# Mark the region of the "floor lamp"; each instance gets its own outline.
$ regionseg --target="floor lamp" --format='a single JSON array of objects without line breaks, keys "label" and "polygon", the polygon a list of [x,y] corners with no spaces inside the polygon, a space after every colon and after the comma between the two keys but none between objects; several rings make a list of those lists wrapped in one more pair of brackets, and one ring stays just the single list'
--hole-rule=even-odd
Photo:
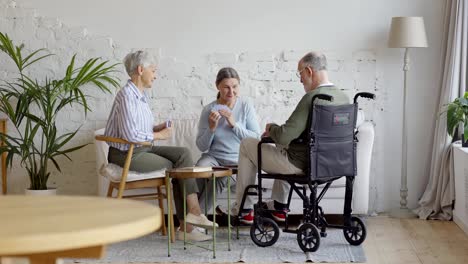
[{"label": "floor lamp", "polygon": [[392,217],[405,218],[417,217],[412,211],[408,209],[407,204],[408,189],[407,188],[407,130],[406,107],[407,81],[407,73],[409,69],[409,48],[417,48],[428,47],[425,29],[424,25],[424,21],[422,17],[392,17],[391,26],[388,43],[388,47],[393,48],[405,48],[404,59],[404,64],[403,68],[404,76],[403,105],[402,117],[403,121],[402,132],[402,154],[400,200],[400,207],[391,211],[390,214]]}]

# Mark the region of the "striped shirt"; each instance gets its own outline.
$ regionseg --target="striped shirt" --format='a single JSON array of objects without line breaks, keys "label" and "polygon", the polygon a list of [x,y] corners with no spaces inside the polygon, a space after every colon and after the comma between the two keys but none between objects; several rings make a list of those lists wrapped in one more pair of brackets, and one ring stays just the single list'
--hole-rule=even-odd
[{"label": "striped shirt", "polygon": [[[145,93],[141,93],[132,81],[130,79],[125,86],[117,93],[107,123],[105,131],[105,136],[121,138],[131,142],[136,142],[153,141],[153,115],[149,106],[147,97]],[[118,149],[124,151],[128,150],[129,146],[126,144],[112,143],[108,143],[110,146]]]}]

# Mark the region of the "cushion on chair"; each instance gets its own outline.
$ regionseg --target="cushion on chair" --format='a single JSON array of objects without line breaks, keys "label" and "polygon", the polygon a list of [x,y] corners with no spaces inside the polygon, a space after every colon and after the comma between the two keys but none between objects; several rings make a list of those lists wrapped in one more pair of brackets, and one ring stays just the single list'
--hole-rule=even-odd
[{"label": "cushion on chair", "polygon": [[[108,163],[107,159],[109,148],[108,144],[103,141],[99,141],[95,140],[96,156],[96,163],[99,175],[106,177],[109,180],[113,182],[120,182],[121,177],[123,168],[117,165]],[[148,179],[165,177],[165,169],[154,171],[147,173],[141,173],[133,171],[129,171],[126,182]],[[103,129],[95,130],[95,135],[103,135],[105,131],[104,127]]]},{"label": "cushion on chair", "polygon": [[[120,182],[122,175],[123,168],[117,165],[111,163],[109,164],[103,164],[100,169],[100,174],[108,179],[113,182]],[[163,170],[159,170],[146,173],[141,173],[133,171],[129,171],[126,182],[156,178],[161,178],[165,177],[165,169],[161,169]]]}]

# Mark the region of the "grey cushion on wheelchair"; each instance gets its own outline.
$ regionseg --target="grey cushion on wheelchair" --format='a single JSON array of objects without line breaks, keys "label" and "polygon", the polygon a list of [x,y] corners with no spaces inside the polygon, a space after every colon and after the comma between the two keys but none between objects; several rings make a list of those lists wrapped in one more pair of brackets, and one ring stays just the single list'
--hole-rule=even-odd
[{"label": "grey cushion on wheelchair", "polygon": [[309,175],[314,180],[324,180],[331,179],[341,176],[356,176],[356,143],[354,136],[357,112],[357,105],[353,104],[335,106],[327,105],[314,105],[311,129],[312,144],[310,150],[311,165]]}]

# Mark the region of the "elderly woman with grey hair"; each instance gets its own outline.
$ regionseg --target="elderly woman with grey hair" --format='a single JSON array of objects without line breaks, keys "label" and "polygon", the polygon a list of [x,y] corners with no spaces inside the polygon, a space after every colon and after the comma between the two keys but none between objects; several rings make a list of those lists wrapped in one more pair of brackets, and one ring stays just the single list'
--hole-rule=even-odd
[{"label": "elderly woman with grey hair", "polygon": [[[239,96],[240,84],[240,78],[238,72],[234,69],[230,67],[224,67],[218,71],[215,83],[218,91],[217,99],[204,107],[200,117],[196,142],[197,146],[200,151],[204,152],[197,162],[197,166],[220,166],[237,165],[239,154],[239,148],[241,140],[245,138],[259,138],[261,133],[253,103],[246,98]],[[204,179],[197,179],[199,191],[199,201],[203,209],[209,209],[213,202],[213,195],[207,195],[213,193],[213,183],[210,179],[206,185]],[[214,188],[219,195],[227,185],[227,177],[221,177],[216,179]],[[241,221],[247,224],[251,224],[254,220],[242,218]]]},{"label": "elderly woman with grey hair", "polygon": [[[124,59],[124,64],[130,79],[116,95],[106,127],[105,135],[124,139],[131,142],[154,141],[170,138],[172,129],[165,123],[153,125],[153,117],[146,92],[151,88],[156,77],[156,66],[148,53],[143,51],[137,51],[127,55]],[[130,167],[131,171],[144,172],[181,167],[193,166],[192,158],[188,149],[183,147],[163,146],[138,146],[134,151]],[[201,212],[197,197],[198,189],[194,179],[186,179],[187,197],[183,197],[180,188],[181,182],[173,181],[177,216],[180,222],[184,221],[200,226],[210,226],[214,225]],[[128,149],[128,144],[110,143],[108,161],[123,167]],[[187,240],[202,241],[211,239],[211,237],[187,224]],[[188,214],[184,217],[183,210],[183,199],[187,199]],[[177,237],[183,240],[183,235],[179,231]]]}]

